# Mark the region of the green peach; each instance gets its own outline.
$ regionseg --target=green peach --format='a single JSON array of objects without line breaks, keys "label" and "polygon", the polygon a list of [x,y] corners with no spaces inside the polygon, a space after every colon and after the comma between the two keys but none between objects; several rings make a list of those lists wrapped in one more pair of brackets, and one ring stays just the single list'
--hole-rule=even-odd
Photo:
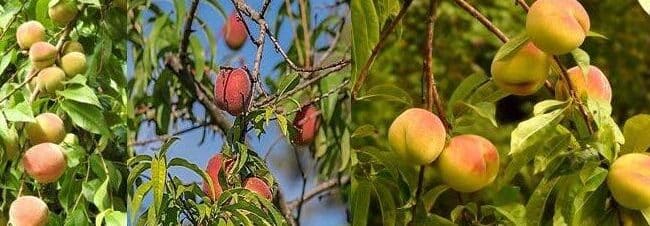
[{"label": "green peach", "polygon": [[532,42],[527,42],[514,53],[504,58],[498,60],[494,59],[491,66],[491,73],[495,84],[503,90],[516,95],[529,95],[533,94],[542,87],[549,74],[551,60],[550,56],[540,50]]},{"label": "green peach", "polygon": [[495,146],[488,140],[480,136],[474,135],[461,135],[452,138],[447,146],[443,151],[436,162],[439,173],[443,181],[453,189],[460,192],[472,192],[480,190],[494,181],[497,175],[499,168],[499,155]]},{"label": "green peach", "polygon": [[76,0],[59,0],[56,4],[49,7],[48,12],[50,19],[60,26],[64,26],[74,19],[78,13],[77,4]]},{"label": "green peach", "polygon": [[392,150],[405,162],[417,165],[425,165],[435,160],[443,149],[446,138],[446,130],[441,120],[436,115],[429,111],[417,108],[412,108],[405,111],[396,118],[391,125],[388,132],[388,141]]},{"label": "green peach", "polygon": [[67,41],[63,44],[62,49],[62,55],[65,55],[72,52],[78,52],[83,54],[84,53],[84,49],[82,44],[76,41],[72,41]]},{"label": "green peach", "polygon": [[650,207],[650,155],[643,153],[631,153],[620,156],[611,166],[607,178],[607,184],[614,198],[620,205],[630,209],[638,210],[648,208]]},{"label": "green peach", "polygon": [[78,74],[85,74],[85,73],[87,69],[86,58],[84,54],[79,52],[72,52],[65,55],[61,58],[61,65],[60,65],[63,70],[68,77],[72,77]]},{"label": "green peach", "polygon": [[531,6],[526,18],[526,31],[533,43],[543,51],[554,55],[565,54],[579,47],[583,42],[590,28],[590,21],[589,16],[583,6],[577,0],[537,0]]},{"label": "green peach", "polygon": [[29,49],[34,43],[43,41],[45,38],[45,28],[40,22],[32,20],[33,21],[28,21],[22,24],[17,28],[16,35],[17,43],[21,49]]}]

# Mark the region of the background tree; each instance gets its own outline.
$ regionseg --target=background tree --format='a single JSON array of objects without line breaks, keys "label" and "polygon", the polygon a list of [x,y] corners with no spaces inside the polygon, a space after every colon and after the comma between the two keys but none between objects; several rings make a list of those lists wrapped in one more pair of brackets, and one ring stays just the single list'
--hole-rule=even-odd
[{"label": "background tree", "polygon": [[[129,120],[129,145],[134,156],[128,163],[131,170],[129,177],[131,218],[137,224],[151,223],[164,225],[181,223],[194,225],[224,223],[238,225],[296,225],[301,223],[302,210],[309,200],[328,194],[340,194],[337,189],[350,183],[345,173],[350,165],[349,133],[350,107],[346,86],[349,82],[349,24],[347,3],[331,1],[319,2],[300,0],[247,2],[239,0],[227,1],[210,1],[141,1],[130,4],[128,32],[131,57],[129,85],[129,103],[133,110]],[[327,202],[313,206],[305,214],[318,215],[332,205],[338,209],[337,218],[345,217],[340,202],[346,197],[336,196]],[[314,217],[327,226],[335,220],[326,221]],[[266,184],[270,188],[272,199],[268,199]]]},{"label": "background tree", "polygon": [[[359,159],[352,172],[352,217],[355,225],[402,225],[410,222],[439,225],[448,224],[528,224],[532,225],[556,223],[575,224],[634,222],[641,225],[645,224],[642,212],[621,207],[613,200],[605,181],[614,158],[630,152],[631,145],[636,152],[646,152],[647,146],[637,143],[644,135],[634,133],[632,128],[648,128],[644,121],[647,115],[632,116],[650,111],[647,98],[649,56],[645,50],[649,45],[648,36],[633,27],[650,25],[650,18],[636,1],[580,1],[591,18],[591,30],[608,38],[588,37],[580,47],[586,53],[566,54],[559,57],[560,63],[567,68],[576,65],[595,65],[603,71],[612,86],[611,121],[608,106],[592,106],[589,100],[583,101],[589,111],[595,111],[595,136],[576,127],[582,120],[574,102],[563,113],[554,112],[563,119],[549,124],[538,117],[554,111],[539,111],[555,97],[555,80],[562,80],[560,71],[556,70],[548,77],[552,86],[544,88],[529,96],[510,95],[497,87],[490,79],[491,62],[506,39],[515,39],[525,31],[527,6],[533,1],[447,1],[408,0],[404,1],[355,1],[351,2],[353,41],[353,68],[354,82],[352,147],[356,150],[353,159]],[[477,192],[456,192],[443,182],[434,163],[426,166],[420,181],[416,165],[393,161],[397,157],[389,146],[387,139],[390,123],[408,107],[420,107],[431,110],[452,126],[447,132],[451,137],[462,134],[476,134],[489,139],[497,148],[501,161],[499,173],[493,184]],[[430,98],[428,74],[435,75],[435,86],[442,108],[426,104]],[[523,129],[523,125],[529,125],[528,129],[540,130],[563,129],[547,133],[536,133]],[[626,144],[621,145],[622,138],[617,125],[621,126]],[[427,46],[431,46],[433,51],[427,52]],[[432,39],[426,38],[430,30]],[[359,79],[365,73],[367,78]],[[649,217],[646,209],[645,220]]]},{"label": "background tree", "polygon": [[6,225],[8,220],[14,225],[43,225],[47,220],[47,225],[124,225],[126,221],[126,200],[123,195],[126,191],[126,108],[125,45],[123,41],[126,33],[120,29],[127,22],[124,18],[125,6],[118,1],[79,1],[59,0],[9,1],[0,1],[0,46],[2,50],[0,68],[0,170],[0,225]]}]

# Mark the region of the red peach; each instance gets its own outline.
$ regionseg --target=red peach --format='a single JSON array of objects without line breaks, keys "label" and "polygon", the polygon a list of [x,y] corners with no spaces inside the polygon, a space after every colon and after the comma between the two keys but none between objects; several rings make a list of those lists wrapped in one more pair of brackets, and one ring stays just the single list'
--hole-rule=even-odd
[{"label": "red peach", "polygon": [[245,188],[253,192],[258,194],[262,197],[267,199],[268,200],[272,200],[272,193],[270,188],[262,179],[255,177],[250,177],[245,180]]},{"label": "red peach", "polygon": [[37,42],[32,44],[29,50],[29,57],[34,67],[38,69],[42,69],[50,66],[54,64],[56,58],[57,50],[54,46],[49,43],[40,41],[42,42]]},{"label": "red peach", "polygon": [[[584,75],[582,69],[577,66],[568,70],[567,72],[576,90],[576,93],[581,97],[587,96],[587,97],[597,101],[611,103],[612,96],[612,92],[610,84],[607,78],[601,70],[594,66],[590,66],[586,75]],[[561,79],[557,84],[556,91],[559,99],[564,99],[567,97],[566,84]]]},{"label": "red peach", "polygon": [[247,111],[248,106],[251,99],[252,91],[251,86],[252,86],[247,69],[242,68],[238,68],[236,69],[222,69],[217,76],[214,92],[215,100],[218,107],[226,111],[232,115],[237,116]]},{"label": "red peach", "polygon": [[11,203],[9,211],[9,223],[15,226],[45,226],[48,221],[48,214],[49,212],[47,204],[44,201],[37,197],[31,196],[21,196]]},{"label": "red peach", "polygon": [[318,109],[314,106],[312,104],[303,106],[299,112],[297,113],[293,122],[293,126],[299,131],[294,137],[293,142],[299,145],[307,145],[313,142],[318,132],[320,123],[319,114]]},{"label": "red peach", "polygon": [[222,31],[223,33],[224,39],[228,47],[234,50],[237,50],[241,48],[245,42],[248,35],[245,25],[243,21],[236,12],[230,14]]},{"label": "red peach", "polygon": [[392,150],[403,160],[408,163],[419,165],[428,164],[436,159],[444,147],[446,139],[446,130],[441,120],[436,115],[429,111],[417,108],[412,108],[405,111],[396,118],[391,125],[388,132],[388,141]]},{"label": "red peach", "polygon": [[20,25],[17,29],[16,34],[17,43],[21,49],[30,49],[31,45],[37,42],[43,41],[45,38],[45,28],[40,22],[32,20],[24,23]]},{"label": "red peach", "polygon": [[22,160],[22,164],[27,174],[40,183],[49,183],[57,181],[64,172],[66,168],[66,162],[63,150],[60,146],[52,143],[42,143],[32,147],[25,152]]},{"label": "red peach", "polygon": [[222,186],[221,186],[219,181],[219,177],[223,172],[222,168],[225,161],[225,167],[223,170],[228,171],[233,165],[233,160],[229,159],[225,159],[222,154],[216,154],[212,157],[211,157],[206,168],[206,172],[211,179],[213,183],[213,187],[215,192],[216,193],[212,194],[207,181],[203,183],[203,189],[205,194],[209,196],[213,200],[217,200],[223,192]]},{"label": "red peach", "polygon": [[488,140],[480,136],[474,135],[461,135],[452,138],[437,160],[437,166],[442,180],[454,190],[462,192],[473,192],[481,189],[494,181],[497,175],[499,168],[499,156],[496,147]]}]

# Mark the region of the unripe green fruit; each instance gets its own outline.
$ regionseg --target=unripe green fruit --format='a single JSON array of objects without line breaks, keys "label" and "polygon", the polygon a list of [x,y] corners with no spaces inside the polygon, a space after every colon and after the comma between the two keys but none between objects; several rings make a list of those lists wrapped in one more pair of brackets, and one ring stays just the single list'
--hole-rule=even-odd
[{"label": "unripe green fruit", "polygon": [[9,211],[9,222],[14,226],[45,226],[48,221],[48,214],[49,212],[47,204],[44,201],[37,197],[31,196],[22,196],[19,197],[11,203]]},{"label": "unripe green fruit", "polygon": [[[582,69],[577,66],[567,70],[569,77],[577,93],[580,97],[588,96],[590,99],[606,103],[611,103],[612,96],[612,92],[610,84],[607,78],[601,70],[594,66],[590,66],[586,75],[584,75]],[[569,96],[567,92],[566,83],[561,79],[556,85],[556,95],[558,99],[565,99]]]},{"label": "unripe green fruit", "polygon": [[640,210],[641,209],[650,208],[650,156],[646,153],[631,153],[620,156],[611,166],[607,179],[607,184],[614,198],[620,205],[630,209]]},{"label": "unripe green fruit", "polygon": [[61,67],[65,73],[68,77],[72,77],[78,74],[85,74],[85,73],[87,69],[86,58],[84,54],[79,52],[72,52],[65,55],[61,58]]},{"label": "unripe green fruit", "polygon": [[50,19],[60,26],[64,26],[74,19],[78,13],[77,4],[76,0],[59,0],[59,2],[49,7],[48,12]]},{"label": "unripe green fruit", "polygon": [[62,49],[62,55],[65,55],[72,52],[78,52],[83,54],[84,53],[84,49],[82,44],[76,41],[67,41],[63,44]]},{"label": "unripe green fruit", "polygon": [[529,41],[514,53],[505,58],[498,60],[494,59],[491,66],[491,73],[495,84],[503,90],[516,95],[531,95],[538,91],[543,85],[548,76],[549,72],[551,59],[548,55],[537,48]]},{"label": "unripe green fruit", "polygon": [[565,54],[579,47],[583,42],[590,28],[590,20],[586,11],[578,1],[574,0],[537,0],[531,6],[526,19],[526,30],[532,42],[543,51],[554,55]]},{"label": "unripe green fruit", "polygon": [[232,12],[229,16],[224,26],[222,31],[224,36],[224,39],[228,47],[233,50],[237,50],[241,48],[247,39],[248,35],[245,25],[243,21],[236,12]]},{"label": "unripe green fruit", "polygon": [[47,183],[56,182],[63,174],[67,166],[65,156],[63,150],[59,145],[52,143],[42,143],[34,146],[27,150],[23,156],[22,164],[27,174],[40,183]]},{"label": "unripe green fruit", "polygon": [[294,143],[301,145],[306,145],[311,144],[314,140],[318,132],[319,128],[320,121],[319,117],[320,113],[316,107],[310,104],[303,106],[296,116],[293,122],[293,125],[298,131],[293,138]]},{"label": "unripe green fruit", "polygon": [[388,140],[392,150],[404,161],[416,165],[425,165],[435,160],[443,149],[445,143],[446,135],[445,128],[438,116],[426,110],[417,108],[412,108],[405,111],[396,118],[391,125],[388,132]]},{"label": "unripe green fruit", "polygon": [[52,66],[44,69],[39,72],[36,78],[36,84],[40,92],[47,94],[55,94],[55,91],[64,89],[63,81],[66,79],[65,72],[56,66]]},{"label": "unripe green fruit", "polygon": [[6,131],[5,130],[5,135],[4,140],[1,140],[5,151],[5,156],[9,159],[14,159],[18,156],[19,150],[19,140],[18,135],[15,129],[12,128]]},{"label": "unripe green fruit", "polygon": [[260,195],[262,197],[267,199],[268,200],[272,200],[272,193],[270,188],[262,179],[255,177],[250,177],[252,178],[247,178],[244,183],[245,185],[244,187],[249,190]]},{"label": "unripe green fruit", "polygon": [[64,144],[71,145],[79,145],[79,139],[77,135],[71,133],[67,133],[63,141]]},{"label": "unripe green fruit", "polygon": [[60,117],[55,114],[51,113],[44,113],[39,115],[35,118],[35,122],[30,123],[26,125],[26,130],[29,140],[31,144],[50,143],[58,143],[62,142],[65,136],[65,129],[64,124]]},{"label": "unripe green fruit", "polygon": [[445,148],[436,162],[439,173],[443,181],[453,189],[460,192],[473,192],[481,189],[493,182],[497,175],[499,168],[499,156],[496,147],[488,140],[482,137],[475,135],[461,135],[452,138],[446,148]]},{"label": "unripe green fruit", "polygon": [[45,39],[45,28],[40,22],[32,20],[24,23],[20,25],[17,29],[16,33],[17,43],[21,49],[29,49],[34,43],[42,41]]},{"label": "unripe green fruit", "polygon": [[57,51],[56,47],[46,42],[36,42],[30,47],[29,52],[29,57],[35,69],[42,69],[53,65],[56,59]]}]

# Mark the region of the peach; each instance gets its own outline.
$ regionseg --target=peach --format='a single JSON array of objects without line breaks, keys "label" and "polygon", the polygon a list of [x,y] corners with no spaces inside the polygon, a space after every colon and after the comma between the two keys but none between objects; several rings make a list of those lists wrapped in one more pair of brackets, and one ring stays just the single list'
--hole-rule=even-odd
[{"label": "peach", "polygon": [[581,4],[575,0],[537,0],[531,6],[526,18],[526,30],[532,42],[543,51],[553,55],[565,54],[579,47],[583,42],[590,28],[590,21],[589,16]]},{"label": "peach", "polygon": [[61,58],[61,67],[65,73],[68,77],[72,77],[78,74],[85,74],[85,73],[87,69],[86,58],[84,54],[79,52],[72,52],[65,55]]},{"label": "peach", "polygon": [[206,168],[206,172],[213,182],[214,194],[212,193],[207,181],[203,183],[203,190],[205,194],[209,196],[213,200],[217,200],[223,192],[222,186],[220,184],[219,177],[223,170],[228,171],[232,167],[233,161],[229,159],[225,159],[225,157],[221,154],[216,154],[208,160],[208,165]]},{"label": "peach", "polygon": [[531,42],[527,42],[515,53],[503,59],[494,59],[491,66],[491,73],[495,84],[503,90],[516,95],[529,95],[533,94],[542,87],[549,73],[551,58],[545,53],[540,50]]},{"label": "peach", "polygon": [[392,123],[388,132],[388,141],[392,150],[403,160],[408,163],[419,165],[428,164],[436,159],[444,147],[446,136],[446,130],[441,120],[436,115],[429,111],[417,108],[412,108],[405,111],[396,118]]},{"label": "peach", "polygon": [[293,122],[293,125],[298,131],[293,140],[295,144],[302,145],[307,145],[313,142],[315,137],[318,132],[320,122],[318,109],[314,106],[312,104],[303,106],[299,112],[297,113]]},{"label": "peach", "polygon": [[66,161],[63,148],[56,144],[52,143],[42,143],[34,146],[27,150],[23,155],[22,164],[27,174],[40,183],[49,183],[57,181],[63,174],[66,168]]},{"label": "peach", "polygon": [[60,26],[64,26],[74,19],[78,13],[77,4],[76,0],[59,0],[56,4],[49,7],[48,12],[50,19]]},{"label": "peach", "polygon": [[248,35],[244,22],[239,16],[237,12],[232,12],[229,16],[222,31],[223,33],[224,39],[227,45],[230,49],[237,50],[241,48],[245,42]]},{"label": "peach", "polygon": [[37,42],[32,44],[29,50],[29,57],[35,69],[42,69],[50,66],[54,64],[56,58],[57,52],[56,47],[46,42]]},{"label": "peach", "polygon": [[62,49],[62,55],[66,56],[65,55],[72,52],[78,52],[83,54],[84,53],[84,49],[81,43],[80,43],[76,41],[67,41],[63,44]]},{"label": "peach", "polygon": [[480,190],[494,181],[497,175],[499,168],[499,155],[495,146],[488,140],[480,136],[474,135],[459,135],[451,139],[448,145],[442,152],[437,161],[437,168],[443,181],[453,189],[460,192],[472,192]]},{"label": "peach", "polygon": [[64,87],[63,81],[66,79],[65,72],[56,66],[52,66],[41,70],[33,80],[41,92],[47,94],[54,94],[58,90],[62,90]]},{"label": "peach", "polygon": [[215,93],[215,101],[218,107],[226,111],[232,115],[237,116],[243,113],[247,110],[252,94],[252,86],[248,71],[244,68],[239,68],[235,69],[221,69],[217,76],[214,93]]},{"label": "peach", "polygon": [[650,207],[650,156],[646,153],[629,153],[621,156],[614,161],[610,168],[607,178],[607,184],[614,198],[620,205],[630,209],[640,210],[641,209],[645,209]]},{"label": "peach", "polygon": [[[587,97],[594,100],[607,103],[611,103],[612,96],[612,92],[610,84],[607,78],[601,70],[594,66],[590,66],[586,75],[584,75],[582,69],[577,66],[567,70],[569,77],[573,84],[577,94],[581,97]],[[565,82],[561,80],[556,84],[556,96],[560,99],[566,99],[568,96]]]},{"label": "peach", "polygon": [[33,21],[28,21],[22,24],[17,28],[16,35],[17,43],[21,49],[29,49],[34,43],[44,41],[45,37],[45,28],[39,21],[31,20]]},{"label": "peach", "polygon": [[0,141],[3,141],[2,143],[5,153],[6,158],[11,159],[15,159],[18,155],[19,151],[19,140],[17,132],[13,129],[5,130],[5,134],[4,141],[1,138]]},{"label": "peach", "polygon": [[270,188],[267,184],[266,182],[259,178],[255,177],[249,177],[251,178],[247,178],[244,182],[245,186],[244,187],[249,190],[255,193],[268,200],[272,200],[272,193]]},{"label": "peach", "polygon": [[39,198],[34,196],[23,196],[19,197],[11,203],[9,211],[9,222],[14,226],[45,226],[48,221],[48,214],[49,212],[47,204]]},{"label": "peach", "polygon": [[60,117],[55,114],[51,113],[44,113],[35,117],[35,122],[27,124],[26,129],[27,134],[31,144],[50,143],[58,143],[62,142],[66,135],[65,130],[64,124]]}]

